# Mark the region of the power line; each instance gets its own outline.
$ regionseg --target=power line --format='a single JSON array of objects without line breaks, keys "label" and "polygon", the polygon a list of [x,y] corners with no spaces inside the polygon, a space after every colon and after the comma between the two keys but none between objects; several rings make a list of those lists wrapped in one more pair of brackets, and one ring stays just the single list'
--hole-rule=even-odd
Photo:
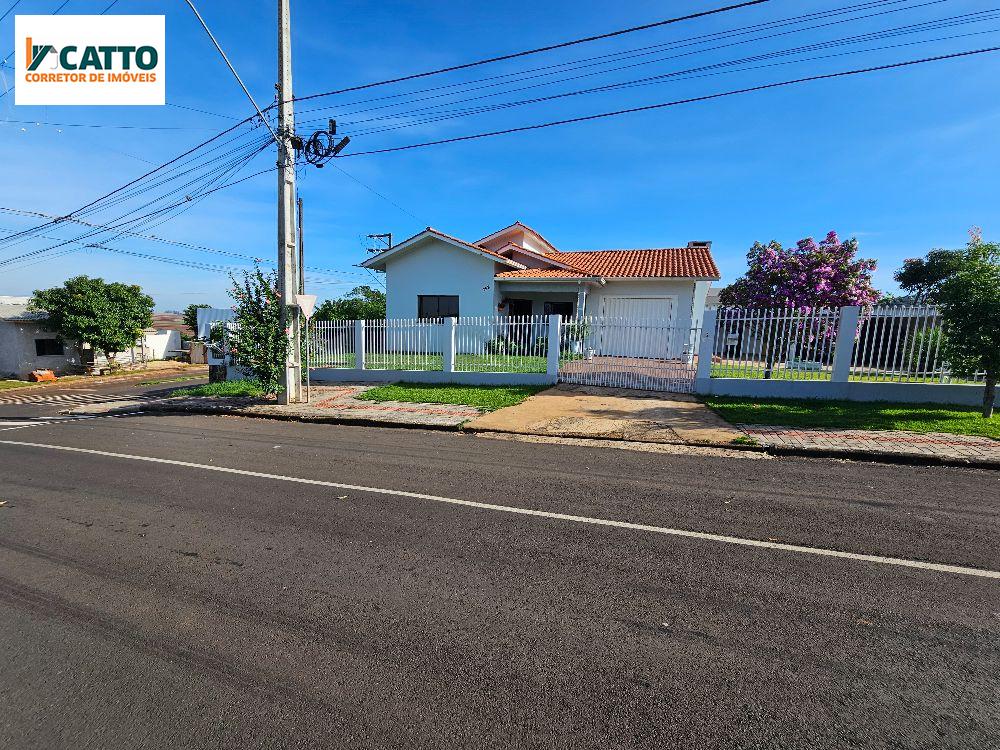
[{"label": "power line", "polygon": [[[750,41],[757,41],[807,30],[818,27],[806,27],[808,28],[761,37],[755,40],[746,40],[693,51],[621,66],[601,71],[590,72],[564,78],[502,91],[431,105],[406,112],[373,117],[362,120],[340,120],[341,124],[349,125],[380,120],[411,116],[416,113],[433,111],[450,105],[490,98],[495,96],[568,82],[594,76],[690,56],[734,46],[745,44]],[[846,39],[815,43],[786,50],[766,53],[773,56],[787,55],[832,46],[846,45],[903,33],[914,33],[966,23],[973,23],[989,19],[984,14],[994,14],[998,11],[982,11],[977,13],[973,13],[907,25]],[[366,112],[401,105],[397,103],[346,113],[341,110],[339,115],[348,117]],[[714,64],[716,65],[733,65],[768,57],[764,55]],[[686,70],[652,77],[647,80],[678,75],[702,68],[695,68]],[[630,84],[635,82],[630,81],[603,87],[583,90],[581,93]],[[856,19],[845,19],[834,23],[843,23]],[[544,99],[534,99],[527,102],[544,101]],[[947,0],[933,0],[934,4]],[[867,18],[884,13],[860,17]],[[440,97],[427,97],[418,101]],[[352,135],[362,134],[352,130]],[[834,24],[821,24],[821,27]],[[898,12],[898,10],[885,12]],[[469,91],[479,90],[474,88]]]},{"label": "power line", "polygon": [[43,125],[56,127],[98,129],[115,129],[157,131],[205,130],[215,130],[214,128],[204,127],[170,126],[151,126],[108,124],[78,123],[70,123],[50,122],[34,120],[18,120],[6,119],[0,121],[0,125],[6,123],[36,125]]},{"label": "power line", "polygon": [[[257,262],[264,262],[276,265],[275,262],[258,257],[177,240],[173,240],[155,235],[146,234],[125,230],[121,230],[118,234],[130,237],[158,242],[191,250]],[[36,211],[0,206],[0,212],[15,215],[39,218],[58,218],[51,214]],[[306,266],[307,270],[322,274],[335,276],[340,275],[347,275],[360,276],[365,275],[357,272],[328,269],[320,267]],[[76,218],[68,220],[74,223],[93,228],[116,231],[115,227],[89,222]],[[45,237],[49,239],[60,240],[56,237]]]},{"label": "power line", "polygon": [[[356,137],[391,131],[461,117],[588,94],[613,92],[629,88],[673,82],[819,60],[844,57],[859,54],[995,33],[1000,29],[993,29],[909,42],[839,52],[829,55],[818,55],[762,65],[735,66],[742,64],[798,55],[806,52],[858,44],[866,41],[900,36],[1000,17],[1000,13],[993,11],[994,16],[905,31],[890,30],[873,33],[852,39],[824,42],[686,69],[627,81],[526,99],[451,111],[437,112],[432,107],[401,114],[397,117],[411,117],[426,111],[430,116],[423,119],[395,125],[352,132]],[[395,117],[377,117],[356,121],[352,124],[393,119]]]},{"label": "power line", "polygon": [[343,158],[388,153],[473,140],[607,118],[640,112],[656,110],[680,105],[705,101],[821,80],[833,79],[899,68],[999,51],[1000,47],[990,47],[870,67],[811,76],[667,102],[572,118],[506,129],[388,148],[349,153],[336,157]]},{"label": "power line", "polygon": [[[222,189],[239,183],[272,170],[267,169],[244,178],[211,188],[209,187],[243,166],[248,160],[238,158],[222,169],[217,171],[217,175],[200,188],[184,195],[181,200],[118,225],[111,225],[101,229],[96,229],[69,240],[0,261],[0,267],[17,261],[38,256],[72,243],[84,240],[107,231],[115,231],[127,226],[135,227],[148,224],[156,217],[178,208],[184,211],[191,207],[192,202],[201,200],[208,195]],[[121,221],[130,215],[163,199],[162,195],[153,201],[116,218],[115,221]],[[193,182],[173,190],[174,193],[184,191]],[[173,218],[168,216],[159,223]]]},{"label": "power line", "polygon": [[15,0],[11,6],[0,16],[0,22],[5,18],[20,4],[21,0]]},{"label": "power line", "polygon": [[606,39],[690,20],[706,17],[769,2],[771,0],[748,0],[743,2],[627,28],[513,53],[493,57],[438,69],[350,87],[298,97],[293,97],[293,101],[305,101],[327,96],[366,89],[418,79],[527,56]]},{"label": "power line", "polygon": [[[256,114],[216,134],[179,155],[157,166],[136,178],[113,190],[66,214],[65,219],[80,214],[102,202],[172,165],[176,164],[207,145],[232,132],[241,126],[255,119]],[[20,234],[29,234],[58,222],[60,220],[54,220],[29,230],[26,230]],[[4,238],[5,241],[13,238]]]},{"label": "power line", "polygon": [[377,190],[359,179],[345,170],[335,163],[331,163],[334,168],[349,178],[375,195],[409,216],[419,222],[428,224],[405,208],[400,205]]},{"label": "power line", "polygon": [[281,142],[263,113],[244,83],[236,70],[197,9],[192,0],[184,0],[188,5],[207,34],[220,55],[256,111],[261,120],[267,127],[275,141],[280,144]]},{"label": "power line", "polygon": [[[342,114],[357,114],[357,112],[345,113],[339,108],[411,96],[417,94],[456,88],[468,87],[467,92],[506,85],[517,81],[559,74],[560,69],[573,70],[607,64],[604,60],[627,59],[651,55],[663,50],[688,47],[710,41],[750,35],[758,31],[782,27],[888,5],[898,5],[912,0],[870,0],[863,3],[717,32],[585,58],[467,81],[426,88],[398,94],[384,95],[342,104],[324,106],[298,111],[302,113],[336,109]],[[918,5],[888,10],[791,30],[694,51],[661,59],[670,59],[798,33],[946,2],[951,0],[929,0]],[[516,80],[480,86],[476,84],[512,78]],[[436,97],[427,97],[418,101],[452,95],[442,93]],[[654,60],[636,64],[650,64]],[[379,108],[398,105],[389,104]]]}]

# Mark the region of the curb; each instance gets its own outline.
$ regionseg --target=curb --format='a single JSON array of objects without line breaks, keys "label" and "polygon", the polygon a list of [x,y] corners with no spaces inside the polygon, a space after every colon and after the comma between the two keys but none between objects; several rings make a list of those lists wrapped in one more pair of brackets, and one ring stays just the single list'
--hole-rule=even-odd
[{"label": "curb", "polygon": [[[373,420],[357,417],[316,416],[289,414],[277,414],[265,413],[234,407],[187,406],[168,404],[146,404],[138,407],[142,413],[171,414],[179,415],[192,414],[215,416],[231,416],[288,422],[391,428],[458,432],[462,431],[462,425],[445,425]],[[136,407],[125,407],[113,410],[103,413],[108,416],[134,414]]]},{"label": "curb", "polygon": [[751,445],[744,443],[719,443],[679,441],[673,442],[645,441],[632,438],[604,437],[574,433],[565,433],[558,435],[547,433],[507,430],[494,428],[487,430],[476,428],[462,427],[462,431],[471,434],[482,432],[529,435],[540,437],[563,437],[614,442],[647,442],[651,444],[662,444],[683,445],[693,447],[708,447],[760,453],[778,456],[825,458],[836,458],[855,461],[904,465],[940,466],[1000,470],[1000,462],[988,459],[970,459],[909,453],[874,452],[869,450],[845,450],[810,448],[790,446]]},{"label": "curb", "polygon": [[[775,456],[829,458],[875,463],[918,466],[935,466],[1000,470],[1000,461],[969,459],[921,454],[809,448],[790,446],[774,446],[727,443],[647,441],[624,437],[603,437],[569,432],[558,435],[539,432],[472,428],[463,424],[447,425],[374,420],[356,417],[316,416],[262,413],[238,407],[161,404],[148,404],[139,408],[143,413],[221,415],[289,422],[454,432],[472,435],[480,433],[495,433],[594,440],[612,443],[631,442],[648,443],[652,445],[680,445],[692,447],[704,447],[769,454]],[[124,407],[104,413],[109,415],[135,413],[135,407]]]}]

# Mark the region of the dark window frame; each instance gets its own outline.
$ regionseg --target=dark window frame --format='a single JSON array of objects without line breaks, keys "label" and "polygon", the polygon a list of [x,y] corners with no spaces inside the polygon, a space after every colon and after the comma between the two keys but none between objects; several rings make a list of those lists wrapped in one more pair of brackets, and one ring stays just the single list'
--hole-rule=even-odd
[{"label": "dark window frame", "polygon": [[[418,319],[441,319],[449,317],[459,317],[460,303],[459,295],[417,295]],[[447,301],[444,305],[441,301]]]},{"label": "dark window frame", "polygon": [[36,356],[65,356],[65,348],[64,343],[54,338],[34,338],[35,346]]}]

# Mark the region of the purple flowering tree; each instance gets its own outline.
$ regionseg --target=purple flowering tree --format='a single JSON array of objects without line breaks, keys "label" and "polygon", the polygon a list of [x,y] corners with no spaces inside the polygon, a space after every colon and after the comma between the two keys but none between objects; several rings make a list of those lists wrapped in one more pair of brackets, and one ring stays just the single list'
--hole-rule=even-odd
[{"label": "purple flowering tree", "polygon": [[876,260],[857,258],[858,246],[856,238],[842,241],[833,230],[819,244],[811,237],[799,241],[794,248],[783,248],[778,242],[772,241],[766,245],[756,242],[747,254],[748,268],[747,273],[721,292],[720,301],[723,305],[741,307],[789,307],[805,313],[819,307],[868,306],[878,301],[880,294],[872,285],[872,274],[876,267]]},{"label": "purple flowering tree", "polygon": [[[778,352],[776,342],[788,340],[792,331],[805,324],[794,322],[797,316],[804,318],[818,308],[838,308],[844,306],[871,306],[882,296],[872,285],[872,274],[876,267],[876,260],[858,258],[858,244],[855,238],[842,242],[836,233],[832,231],[819,244],[811,237],[800,240],[794,248],[784,248],[775,240],[765,245],[756,241],[747,255],[748,271],[719,294],[722,306],[742,308],[788,308],[799,315],[791,315],[766,329],[769,340],[761,342],[763,350],[768,353],[765,378],[770,377]],[[821,322],[811,321],[804,346],[815,351],[830,351],[822,342],[836,336],[836,316]]]}]

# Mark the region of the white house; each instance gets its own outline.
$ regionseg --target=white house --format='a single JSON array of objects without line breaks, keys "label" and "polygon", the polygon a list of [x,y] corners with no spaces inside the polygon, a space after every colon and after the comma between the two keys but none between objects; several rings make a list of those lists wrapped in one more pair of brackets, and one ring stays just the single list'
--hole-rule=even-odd
[{"label": "white house", "polygon": [[[29,296],[0,296],[0,378],[11,376],[22,379],[27,378],[34,369],[48,369],[59,375],[77,372],[83,368],[107,363],[104,357],[85,343],[81,353],[74,344],[61,342],[56,334],[46,329],[47,312],[28,310]],[[179,356],[181,348],[180,332],[176,330],[163,330],[152,327],[143,331],[143,339],[129,350],[118,354],[116,360],[119,365],[132,365],[145,361]]]},{"label": "white house", "polygon": [[429,228],[364,262],[362,267],[386,273],[387,318],[432,318],[507,315],[584,315],[667,321],[666,325],[686,329],[700,326],[710,284],[721,277],[710,252],[711,242],[689,242],[686,247],[561,252],[532,228],[518,222],[472,243]]},{"label": "white house", "polygon": [[55,334],[45,329],[46,313],[28,310],[29,296],[0,296],[0,377],[27,378],[31,371],[38,369],[48,369],[58,374],[71,372],[80,367],[80,358],[74,347],[65,345],[57,339]]}]

